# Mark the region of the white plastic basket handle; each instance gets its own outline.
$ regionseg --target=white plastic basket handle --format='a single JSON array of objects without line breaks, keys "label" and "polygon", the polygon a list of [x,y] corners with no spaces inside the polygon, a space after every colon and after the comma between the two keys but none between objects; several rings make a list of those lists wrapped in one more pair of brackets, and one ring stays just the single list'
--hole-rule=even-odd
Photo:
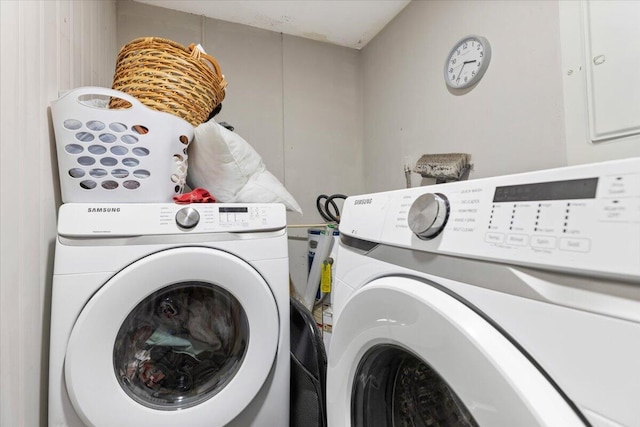
[{"label": "white plastic basket handle", "polygon": [[71,96],[75,97],[74,101],[86,106],[91,106],[86,103],[81,101],[79,97],[90,95],[98,95],[123,99],[131,104],[133,108],[140,107],[144,107],[144,105],[134,97],[123,92],[108,88],[88,86],[72,90],[63,95],[59,100]]}]

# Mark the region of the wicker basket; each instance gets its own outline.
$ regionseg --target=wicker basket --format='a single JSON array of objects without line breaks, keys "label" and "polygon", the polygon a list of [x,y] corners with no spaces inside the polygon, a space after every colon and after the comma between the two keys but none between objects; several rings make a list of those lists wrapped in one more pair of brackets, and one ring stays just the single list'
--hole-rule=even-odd
[{"label": "wicker basket", "polygon": [[[193,44],[187,48],[173,41],[156,37],[137,38],[123,46],[118,55],[113,84],[113,89],[121,91],[135,97],[146,106],[155,110],[174,114],[196,126],[206,121],[211,113],[224,99],[226,83],[217,62],[212,56],[204,54]],[[120,99],[115,99],[110,102],[111,109],[125,108],[126,104]],[[209,61],[214,70],[204,62]]]}]

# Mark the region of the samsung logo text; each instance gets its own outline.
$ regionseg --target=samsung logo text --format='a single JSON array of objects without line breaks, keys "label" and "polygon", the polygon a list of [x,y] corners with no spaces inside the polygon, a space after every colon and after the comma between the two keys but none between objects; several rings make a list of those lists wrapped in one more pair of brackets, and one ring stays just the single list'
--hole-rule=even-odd
[{"label": "samsung logo text", "polygon": [[102,207],[98,208],[94,207],[93,208],[89,208],[88,207],[87,212],[92,213],[115,213],[120,212],[121,209],[118,207]]}]

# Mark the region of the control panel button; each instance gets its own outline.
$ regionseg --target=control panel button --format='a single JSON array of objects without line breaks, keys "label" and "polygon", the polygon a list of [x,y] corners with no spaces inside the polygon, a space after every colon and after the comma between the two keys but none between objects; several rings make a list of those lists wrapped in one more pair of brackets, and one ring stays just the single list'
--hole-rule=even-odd
[{"label": "control panel button", "polygon": [[503,233],[491,232],[487,232],[485,235],[485,241],[489,243],[503,243],[505,239],[505,235]]},{"label": "control panel button", "polygon": [[556,249],[556,238],[549,236],[534,236],[531,242],[531,246],[535,248],[550,249]]},{"label": "control panel button", "polygon": [[200,215],[196,209],[192,207],[186,207],[181,209],[176,213],[175,218],[177,224],[180,228],[185,229],[191,229],[195,227],[198,223],[200,219]]},{"label": "control panel button", "polygon": [[449,203],[447,198],[443,194],[437,193],[428,193],[420,196],[414,201],[409,210],[408,217],[408,223],[409,227],[419,238],[428,239],[435,237],[441,232],[446,224],[449,213]]},{"label": "control panel button", "polygon": [[529,237],[527,235],[521,234],[509,234],[506,238],[506,243],[516,246],[524,246],[528,245],[529,241]]},{"label": "control panel button", "polygon": [[583,252],[589,252],[590,248],[590,240],[581,238],[561,238],[559,242],[559,248],[564,251]]}]

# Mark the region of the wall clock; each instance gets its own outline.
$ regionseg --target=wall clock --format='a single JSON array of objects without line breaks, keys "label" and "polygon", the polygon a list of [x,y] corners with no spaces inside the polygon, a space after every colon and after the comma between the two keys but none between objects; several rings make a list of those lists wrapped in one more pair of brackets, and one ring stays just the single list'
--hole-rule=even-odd
[{"label": "wall clock", "polygon": [[461,89],[470,87],[476,84],[484,75],[489,65],[491,57],[491,47],[487,39],[483,37],[475,35],[469,35],[458,41],[450,51],[447,57],[444,67],[444,78],[447,85],[453,89]]}]

